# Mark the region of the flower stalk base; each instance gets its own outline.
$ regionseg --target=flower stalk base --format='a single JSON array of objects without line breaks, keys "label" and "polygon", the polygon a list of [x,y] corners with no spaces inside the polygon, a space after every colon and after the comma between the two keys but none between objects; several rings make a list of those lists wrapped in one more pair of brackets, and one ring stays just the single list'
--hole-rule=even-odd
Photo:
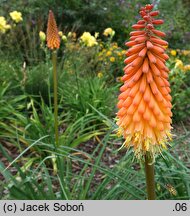
[{"label": "flower stalk base", "polygon": [[55,143],[58,148],[59,143],[59,139],[58,124],[58,102],[57,102],[58,100],[57,93],[58,95],[57,90],[57,64],[56,66],[57,62],[57,55],[56,51],[53,51],[52,54],[53,71],[53,76],[54,92],[54,121],[55,137]]},{"label": "flower stalk base", "polygon": [[149,153],[146,153],[145,158],[145,168],[146,180],[147,192],[147,196],[148,200],[155,200],[156,198],[155,191],[155,187],[154,170],[154,164],[152,160],[152,158]]}]

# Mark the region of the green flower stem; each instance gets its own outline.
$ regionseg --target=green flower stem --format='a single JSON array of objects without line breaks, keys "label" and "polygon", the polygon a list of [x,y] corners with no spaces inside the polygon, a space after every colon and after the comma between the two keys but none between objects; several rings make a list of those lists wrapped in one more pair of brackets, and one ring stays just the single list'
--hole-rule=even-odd
[{"label": "green flower stem", "polygon": [[49,102],[50,110],[52,110],[51,93],[51,72],[49,62],[49,53],[47,47],[44,47],[42,44],[42,48],[44,51],[46,59],[46,65],[48,72],[48,78],[47,82],[48,88],[48,96]]},{"label": "green flower stem", "polygon": [[152,162],[152,158],[151,158],[149,153],[146,153],[145,158],[145,170],[146,178],[147,192],[147,196],[148,200],[155,200],[156,198],[155,191],[155,187],[154,170],[154,164]]},{"label": "green flower stem", "polygon": [[57,55],[56,51],[53,51],[52,54],[53,71],[53,75],[54,91],[54,121],[55,137],[55,143],[58,148],[59,144],[59,140],[58,127],[58,104],[57,100],[58,102],[57,95],[58,95],[57,90],[58,87],[57,82]]}]

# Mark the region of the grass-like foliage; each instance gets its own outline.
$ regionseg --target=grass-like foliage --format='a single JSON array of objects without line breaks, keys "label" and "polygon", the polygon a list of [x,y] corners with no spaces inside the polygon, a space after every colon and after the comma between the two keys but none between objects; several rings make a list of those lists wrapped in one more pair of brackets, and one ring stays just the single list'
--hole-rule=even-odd
[{"label": "grass-like foliage", "polygon": [[[41,137],[40,139],[33,142],[26,151],[22,152],[16,159],[10,157],[1,144],[1,150],[3,154],[12,165],[7,169],[1,162],[0,169],[6,180],[5,189],[10,192],[3,198],[22,199],[146,199],[145,188],[145,181],[143,171],[140,170],[141,164],[134,162],[132,166],[131,162],[133,159],[130,151],[111,169],[103,163],[102,158],[109,147],[110,137],[110,131],[108,131],[99,144],[94,149],[91,155],[79,150],[74,149],[69,147],[63,146],[55,150],[52,144],[43,143],[45,137]],[[188,199],[190,194],[189,171],[187,164],[182,162],[177,155],[164,152],[163,157],[158,158],[156,164],[156,170],[158,170],[156,176],[156,190],[158,199]],[[51,152],[51,155],[47,156],[43,159],[35,158],[29,151],[34,147],[39,148],[43,148],[43,151],[47,153]],[[177,151],[180,143],[187,139],[190,135],[186,134],[181,138],[177,140],[173,150]],[[56,158],[57,162],[57,173],[55,174],[53,169],[49,163]],[[173,186],[176,194],[175,196],[167,185]],[[80,165],[79,170],[73,171],[73,165]],[[13,169],[17,171],[15,176],[9,171]],[[18,163],[22,160],[26,162],[22,166]],[[180,159],[189,160],[189,156]],[[27,158],[22,155],[27,153]]]}]

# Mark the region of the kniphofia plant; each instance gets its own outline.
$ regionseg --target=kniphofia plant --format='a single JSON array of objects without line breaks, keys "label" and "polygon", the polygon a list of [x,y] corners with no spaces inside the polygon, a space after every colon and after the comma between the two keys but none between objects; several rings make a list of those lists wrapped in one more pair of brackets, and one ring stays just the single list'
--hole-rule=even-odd
[{"label": "kniphofia plant", "polygon": [[57,67],[56,69],[57,61],[57,49],[59,49],[60,45],[60,39],[59,37],[57,25],[55,20],[53,12],[50,9],[49,13],[47,31],[47,47],[52,50],[52,55],[53,73],[54,92],[54,118],[55,136],[55,142],[57,147],[59,144],[59,139],[58,122],[58,111],[57,94],[58,96],[57,89]]},{"label": "kniphofia plant", "polygon": [[168,81],[168,74],[169,70],[166,65],[166,61],[169,57],[165,52],[168,43],[160,38],[165,37],[165,33],[156,29],[155,26],[163,24],[163,20],[154,18],[159,14],[159,11],[152,11],[154,6],[149,4],[141,8],[140,13],[141,19],[131,27],[135,30],[130,33],[130,40],[126,42],[126,46],[130,47],[126,53],[127,58],[124,61],[126,65],[122,79],[124,83],[120,90],[119,101],[117,106],[119,110],[117,114],[118,119],[117,123],[119,127],[118,134],[123,135],[125,141],[123,145],[128,148],[132,146],[138,159],[145,158],[145,168],[147,184],[148,199],[155,199],[154,174],[153,160],[156,153],[158,153],[167,148],[167,144],[171,137],[171,118],[172,114],[171,109],[172,105],[171,104],[170,85]]}]

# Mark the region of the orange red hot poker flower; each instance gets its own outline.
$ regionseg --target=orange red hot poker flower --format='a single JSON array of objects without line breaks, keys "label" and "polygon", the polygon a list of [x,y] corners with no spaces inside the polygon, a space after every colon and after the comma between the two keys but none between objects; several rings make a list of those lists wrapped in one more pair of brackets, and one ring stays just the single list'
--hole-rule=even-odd
[{"label": "orange red hot poker flower", "polygon": [[161,151],[162,148],[166,148],[168,138],[171,139],[171,115],[172,117],[171,106],[170,85],[168,81],[168,74],[169,70],[166,65],[166,61],[169,57],[165,52],[165,47],[169,44],[159,37],[165,37],[165,33],[155,29],[156,26],[162,24],[163,20],[154,18],[159,14],[159,11],[152,11],[154,5],[147,5],[141,8],[140,13],[142,19],[132,26],[134,30],[130,34],[130,41],[125,43],[129,48],[126,54],[124,73],[125,73],[122,79],[124,83],[120,90],[121,92],[119,96],[117,119],[118,118],[117,123],[119,127],[118,134],[124,136],[125,140],[124,145],[127,147],[133,146],[136,156],[144,155],[147,151],[153,155],[157,152]]},{"label": "orange red hot poker flower", "polygon": [[47,44],[48,48],[53,49],[58,49],[60,46],[60,39],[59,37],[57,25],[55,20],[53,12],[50,9],[48,19],[47,34]]}]

